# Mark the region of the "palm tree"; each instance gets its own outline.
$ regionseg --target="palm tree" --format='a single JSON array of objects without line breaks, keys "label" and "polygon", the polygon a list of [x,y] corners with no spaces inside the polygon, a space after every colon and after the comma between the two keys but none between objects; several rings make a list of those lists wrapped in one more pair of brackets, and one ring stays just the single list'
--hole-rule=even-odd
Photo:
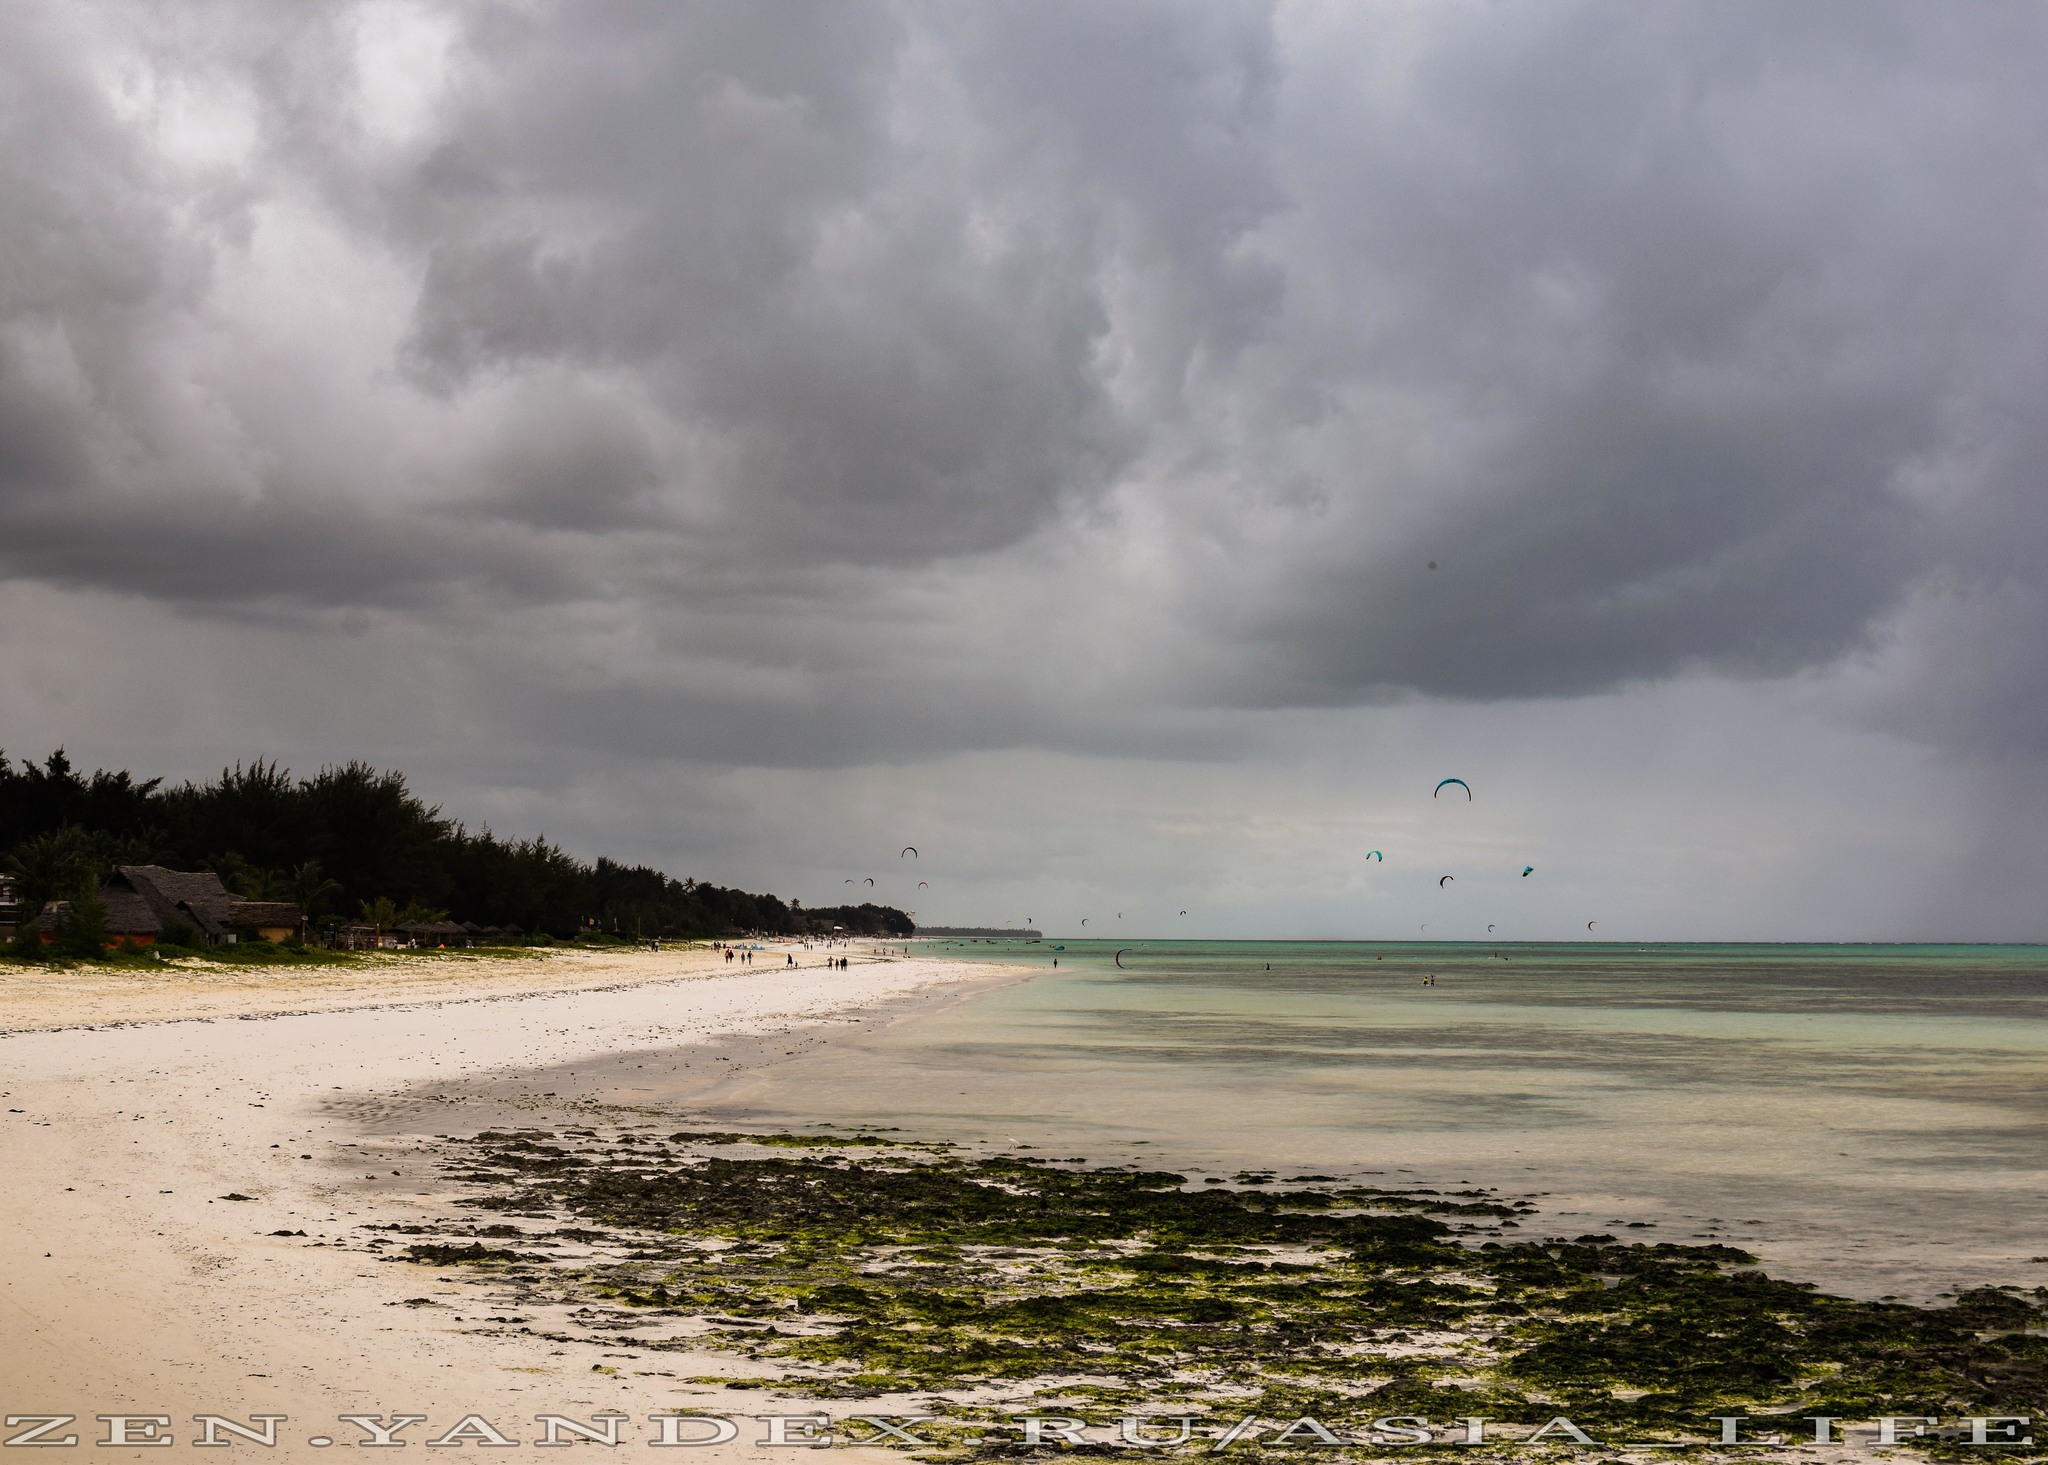
[{"label": "palm tree", "polygon": [[286,898],[289,888],[288,877],[278,871],[255,866],[233,851],[213,861],[225,885],[242,898],[254,901],[274,901]]},{"label": "palm tree", "polygon": [[339,883],[324,876],[320,862],[314,860],[303,863],[286,876],[285,884],[300,912],[300,937],[304,940],[314,911],[326,898],[341,891],[342,887]]},{"label": "palm tree", "polygon": [[106,872],[123,865],[144,865],[158,863],[159,846],[162,841],[161,832],[153,830],[140,834],[119,835],[104,830],[92,832],[86,836],[88,850],[99,871]]},{"label": "palm tree", "polygon": [[86,834],[75,826],[65,826],[57,830],[22,842],[6,857],[5,867],[16,879],[19,897],[37,912],[49,901],[74,897],[96,886],[98,871]]},{"label": "palm tree", "polygon": [[373,947],[381,947],[381,937],[383,930],[397,923],[399,914],[398,907],[389,897],[380,896],[373,901],[359,902],[360,919],[373,928]]}]

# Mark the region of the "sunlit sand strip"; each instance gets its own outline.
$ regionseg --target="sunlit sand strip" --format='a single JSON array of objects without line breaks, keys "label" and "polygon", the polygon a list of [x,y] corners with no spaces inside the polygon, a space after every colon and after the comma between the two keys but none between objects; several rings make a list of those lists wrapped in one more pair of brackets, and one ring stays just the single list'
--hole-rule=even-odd
[{"label": "sunlit sand strip", "polygon": [[[593,989],[663,981],[730,970],[720,951],[696,944],[663,950],[539,948],[513,953],[446,951],[379,954],[332,966],[239,966],[189,958],[141,968],[81,966],[53,969],[9,965],[0,969],[0,1033],[99,1025],[219,1017],[262,1016]],[[800,962],[816,966],[824,957],[795,947]],[[776,947],[772,960],[780,968],[787,948]]]}]

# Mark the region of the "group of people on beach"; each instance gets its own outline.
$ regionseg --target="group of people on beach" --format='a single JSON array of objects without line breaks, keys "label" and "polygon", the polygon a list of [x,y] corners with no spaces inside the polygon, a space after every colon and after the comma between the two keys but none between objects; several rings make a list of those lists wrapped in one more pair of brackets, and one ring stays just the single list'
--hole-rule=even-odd
[{"label": "group of people on beach", "polygon": [[[754,952],[749,949],[731,946],[723,946],[724,960],[729,963],[736,960],[743,964],[752,964]],[[850,959],[843,957],[827,959],[826,966],[836,969],[845,969],[850,967]],[[785,968],[795,968],[797,964],[792,953],[785,953]]]}]

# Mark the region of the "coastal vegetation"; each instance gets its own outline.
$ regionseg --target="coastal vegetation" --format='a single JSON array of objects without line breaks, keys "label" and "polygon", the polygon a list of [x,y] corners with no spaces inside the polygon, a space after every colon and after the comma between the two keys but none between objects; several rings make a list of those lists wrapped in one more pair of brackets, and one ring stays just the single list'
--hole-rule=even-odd
[{"label": "coastal vegetation", "polygon": [[83,953],[97,946],[91,926],[95,891],[117,864],[214,871],[241,898],[297,904],[312,930],[387,916],[382,926],[434,916],[551,937],[706,937],[742,933],[796,935],[840,929],[848,935],[902,936],[915,929],[904,912],[873,904],[810,909],[770,894],[755,894],[603,858],[587,863],[543,838],[509,839],[461,824],[413,794],[403,773],[351,761],[302,778],[263,760],[225,770],[212,780],[174,784],[120,770],[82,773],[60,749],[39,764],[0,757],[0,869],[31,916],[50,900],[71,901],[58,945]]},{"label": "coastal vegetation", "polygon": [[1182,1451],[1206,1454],[1227,1425],[1253,1415],[1268,1427],[1230,1447],[1242,1455],[1285,1454],[1273,1436],[1299,1418],[1357,1434],[1392,1416],[1541,1422],[1560,1415],[1606,1440],[1697,1440],[1713,1415],[1749,1415],[1753,1429],[1811,1438],[1803,1417],[2035,1415],[2048,1411],[2048,1289],[1981,1288],[1934,1308],[1848,1299],[1769,1275],[1735,1246],[1628,1242],[1611,1235],[1543,1236],[1536,1202],[1490,1191],[1393,1190],[1327,1176],[1202,1175],[963,1151],[875,1134],[838,1136],[573,1129],[486,1132],[458,1145],[448,1165],[485,1221],[436,1235],[411,1226],[410,1261],[459,1270],[494,1293],[495,1323],[646,1355],[718,1349],[751,1359],[761,1378],[700,1380],[833,1400],[908,1398],[937,1421],[918,1427],[943,1457],[1038,1454],[986,1424],[1007,1414],[1192,1416],[1202,1425]]}]

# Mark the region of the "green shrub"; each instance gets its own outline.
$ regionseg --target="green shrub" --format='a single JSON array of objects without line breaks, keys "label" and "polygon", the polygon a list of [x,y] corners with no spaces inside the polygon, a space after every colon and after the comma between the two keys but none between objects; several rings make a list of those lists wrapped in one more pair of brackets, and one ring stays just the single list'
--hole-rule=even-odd
[{"label": "green shrub", "polygon": [[103,954],[109,941],[106,907],[95,893],[76,897],[69,902],[57,925],[55,947],[59,954],[83,958],[98,958]]}]

